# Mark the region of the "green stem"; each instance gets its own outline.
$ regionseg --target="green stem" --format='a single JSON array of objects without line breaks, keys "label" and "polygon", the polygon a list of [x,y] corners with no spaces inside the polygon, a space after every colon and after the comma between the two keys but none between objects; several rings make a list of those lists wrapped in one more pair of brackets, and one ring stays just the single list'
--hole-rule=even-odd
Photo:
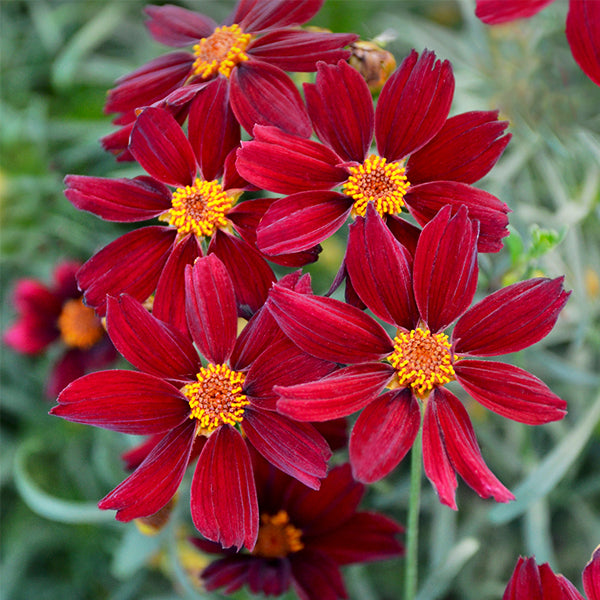
[{"label": "green stem", "polygon": [[[420,505],[421,479],[422,463],[422,439],[423,419],[421,419],[421,424],[411,450],[411,474],[409,507],[406,540],[405,594],[404,595],[404,600],[414,600],[417,591],[418,575],[418,536]],[[424,409],[423,405],[421,412],[423,415]]]}]

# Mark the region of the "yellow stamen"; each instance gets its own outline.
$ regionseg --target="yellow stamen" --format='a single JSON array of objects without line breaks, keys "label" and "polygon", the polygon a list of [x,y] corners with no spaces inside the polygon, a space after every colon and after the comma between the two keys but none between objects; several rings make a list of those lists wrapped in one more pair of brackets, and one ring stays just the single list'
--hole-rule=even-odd
[{"label": "yellow stamen", "polygon": [[182,236],[192,232],[198,237],[210,237],[217,228],[226,227],[228,223],[225,216],[235,202],[235,197],[229,196],[217,181],[206,181],[196,178],[194,185],[176,189],[172,196],[172,208],[165,212],[159,219],[168,221],[171,226],[176,227]]},{"label": "yellow stamen", "polygon": [[62,311],[58,318],[58,327],[63,341],[68,346],[85,350],[89,349],[103,337],[104,331],[101,320],[98,317],[93,309],[84,305],[83,300],[80,298],[66,301],[62,307]]},{"label": "yellow stamen", "polygon": [[202,78],[208,78],[218,72],[228,78],[234,67],[241,62],[248,60],[248,56],[244,53],[251,39],[252,35],[243,33],[238,24],[219,27],[208,37],[201,39],[193,48],[196,59],[193,65],[193,74]]},{"label": "yellow stamen", "polygon": [[281,558],[303,549],[304,545],[301,540],[302,531],[291,524],[287,511],[281,510],[275,515],[271,515],[262,513],[257,542],[252,554],[267,558]]},{"label": "yellow stamen", "polygon": [[242,392],[245,377],[243,373],[230,370],[225,364],[216,365],[209,363],[207,367],[202,367],[197,374],[198,381],[186,385],[181,390],[188,400],[191,410],[190,419],[198,419],[199,433],[207,435],[220,426],[226,423],[233,426],[243,421],[244,407],[250,403]]},{"label": "yellow stamen", "polygon": [[396,376],[400,386],[411,387],[416,395],[420,397],[426,397],[435,386],[443,385],[455,379],[455,374],[452,361],[458,359],[449,352],[451,347],[447,335],[440,333],[432,335],[430,331],[418,328],[409,332],[398,332],[393,341],[394,351],[387,359],[397,371]]},{"label": "yellow stamen", "polygon": [[343,186],[343,192],[355,200],[353,209],[354,213],[360,216],[365,216],[368,203],[372,202],[379,215],[400,213],[405,203],[403,199],[410,185],[405,174],[405,168],[396,162],[387,163],[385,158],[374,155],[370,155],[361,165],[354,167],[349,167],[350,176]]}]

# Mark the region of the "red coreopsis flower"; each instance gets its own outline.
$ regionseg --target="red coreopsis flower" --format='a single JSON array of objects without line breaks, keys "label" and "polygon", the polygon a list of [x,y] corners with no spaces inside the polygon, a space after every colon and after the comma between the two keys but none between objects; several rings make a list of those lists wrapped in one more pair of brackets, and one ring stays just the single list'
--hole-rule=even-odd
[{"label": "red coreopsis flower", "polygon": [[[507,235],[508,208],[494,196],[470,185],[484,176],[498,160],[510,137],[503,134],[508,123],[497,121],[498,112],[469,112],[447,119],[455,86],[450,62],[436,60],[434,52],[426,51],[420,56],[413,50],[384,85],[375,110],[367,85],[358,72],[342,61],[335,66],[319,63],[316,84],[305,84],[304,89],[309,114],[320,143],[269,127],[254,127],[254,140],[241,143],[236,162],[239,174],[258,187],[288,196],[279,199],[268,209],[257,230],[257,246],[269,256],[311,248],[338,230],[350,216],[364,216],[368,205],[372,204],[398,238],[407,245],[414,243],[419,231],[397,215],[407,209],[421,226],[431,220],[443,205],[451,205],[455,212],[460,205],[467,205],[470,215],[481,222],[479,251],[496,253],[502,246],[501,239]],[[374,136],[378,154],[370,150]]]},{"label": "red coreopsis flower", "polygon": [[78,379],[63,391],[51,413],[69,420],[132,434],[162,435],[135,471],[99,503],[100,508],[117,510],[117,520],[125,521],[154,514],[169,502],[178,488],[187,466],[201,447],[191,486],[191,513],[194,524],[205,537],[228,546],[253,548],[258,534],[259,515],[248,443],[278,468],[316,490],[327,471],[327,461],[331,452],[325,441],[310,424],[295,422],[275,412],[276,396],[272,390],[274,384],[288,384],[331,372],[331,364],[303,353],[278,330],[271,316],[265,311],[258,311],[237,338],[237,316],[233,285],[225,267],[215,255],[208,255],[185,269],[186,311],[191,337],[151,315],[139,302],[127,295],[108,299],[107,329],[116,347],[139,371],[105,371]]},{"label": "red coreopsis flower", "polygon": [[[581,69],[595,84],[600,86],[600,3],[596,0],[569,0],[569,7],[566,23],[566,35],[573,57]],[[491,25],[504,23],[523,18],[528,18],[538,13],[555,0],[476,0],[475,15],[485,23]]]},{"label": "red coreopsis flower", "polygon": [[298,482],[273,468],[259,457],[255,457],[254,468],[260,516],[260,524],[257,543],[252,553],[237,553],[226,551],[216,544],[200,539],[191,540],[203,551],[226,556],[211,563],[201,574],[204,586],[208,591],[222,588],[225,593],[231,593],[245,585],[255,594],[280,596],[292,586],[301,600],[334,600],[347,597],[339,566],[384,559],[403,554],[403,546],[396,538],[403,528],[387,517],[374,512],[357,512],[358,505],[364,493],[364,486],[354,481],[348,464],[333,468],[318,491],[309,490]]},{"label": "red coreopsis flower", "polygon": [[[538,566],[533,558],[527,558],[519,557],[514,570],[503,596],[501,600],[585,600],[572,583],[562,575],[556,575],[547,563]],[[582,577],[584,590],[588,600],[600,600],[600,546],[594,552],[590,560],[584,569]]]},{"label": "red coreopsis flower", "polygon": [[74,261],[66,261],[57,265],[54,271],[52,285],[48,286],[35,279],[22,279],[17,282],[14,292],[14,304],[18,314],[18,320],[4,332],[3,341],[17,352],[33,355],[41,353],[50,345],[56,342],[64,346],[64,351],[53,367],[46,386],[47,396],[54,397],[69,383],[91,370],[105,366],[117,358],[117,354],[107,335],[100,319],[92,309],[84,304],[81,293],[78,289],[75,274],[81,264]]},{"label": "red coreopsis flower", "polygon": [[[276,406],[281,413],[300,420],[315,421],[341,417],[363,408],[350,435],[349,452],[354,474],[360,481],[373,482],[388,474],[407,453],[416,437],[423,414],[423,447],[425,471],[443,503],[455,508],[456,471],[481,497],[492,497],[501,502],[514,498],[484,464],[468,414],[459,399],[444,386],[455,379],[477,402],[501,415],[531,425],[562,419],[567,404],[550,391],[543,382],[520,368],[505,363],[478,359],[521,350],[542,339],[552,328],[570,294],[562,289],[562,279],[535,278],[503,288],[470,307],[477,286],[477,247],[478,223],[469,219],[464,206],[452,217],[450,207],[443,208],[421,233],[413,260],[411,254],[394,238],[372,206],[368,206],[366,218],[358,217],[351,228],[346,260],[348,271],[359,297],[374,314],[398,329],[393,339],[374,318],[336,299],[301,295],[275,285],[266,304],[282,329],[300,348],[319,358],[349,365],[320,380],[292,386],[274,388],[281,397]],[[450,337],[443,331],[456,321]]]},{"label": "red coreopsis flower", "polygon": [[[116,87],[109,92],[105,109],[106,113],[120,113],[114,123],[124,127],[101,140],[105,148],[119,154],[126,150],[128,136],[134,121],[136,109],[151,105],[161,105],[167,108],[181,121],[185,120],[191,99],[199,92],[210,98],[224,85],[229,111],[215,114],[211,127],[220,132],[236,126],[239,136],[239,124],[251,133],[254,123],[277,126],[287,131],[301,135],[310,135],[310,123],[298,91],[284,71],[314,71],[317,60],[335,62],[349,57],[350,52],[342,48],[355,40],[357,35],[307,31],[297,28],[315,16],[324,0],[240,0],[233,11],[220,26],[207,16],[171,5],[145,7],[149,20],[146,25],[154,39],[163,44],[178,48],[193,46],[192,52],[180,51],[161,56],[119,80]],[[120,160],[128,160],[132,157],[125,151]]]}]

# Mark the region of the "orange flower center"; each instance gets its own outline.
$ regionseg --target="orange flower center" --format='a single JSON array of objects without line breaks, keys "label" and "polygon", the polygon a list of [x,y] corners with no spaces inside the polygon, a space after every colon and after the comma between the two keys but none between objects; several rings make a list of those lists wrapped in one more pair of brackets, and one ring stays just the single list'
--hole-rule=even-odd
[{"label": "orange flower center", "polygon": [[245,34],[237,24],[232,25],[219,27],[208,37],[202,39],[192,48],[196,59],[193,65],[193,74],[202,78],[210,77],[218,72],[228,78],[234,67],[241,62],[249,59],[245,51],[252,37],[250,34]]},{"label": "orange flower center", "polygon": [[198,434],[208,435],[220,426],[226,423],[233,426],[243,421],[244,407],[250,403],[242,392],[245,377],[243,373],[230,370],[225,364],[216,365],[209,363],[207,367],[202,367],[197,374],[197,382],[191,383],[184,386],[181,391],[188,400],[191,409],[190,418],[198,420]]},{"label": "orange flower center", "polygon": [[68,346],[85,350],[89,349],[103,337],[104,331],[101,321],[93,309],[84,305],[82,298],[67,300],[63,305],[61,313],[58,318],[58,326],[63,342]]},{"label": "orange flower center", "polygon": [[403,199],[410,185],[405,174],[405,168],[396,162],[388,163],[385,158],[374,155],[370,155],[361,165],[354,167],[349,167],[350,176],[343,186],[343,192],[355,200],[352,212],[360,216],[365,216],[368,203],[372,202],[380,215],[400,213],[404,204]]},{"label": "orange flower center", "polygon": [[171,203],[173,207],[161,216],[161,220],[167,221],[171,226],[176,227],[182,236],[192,232],[198,237],[210,237],[218,227],[226,227],[228,223],[225,216],[235,202],[235,198],[228,195],[217,181],[205,181],[197,178],[193,186],[187,186],[183,188],[177,188],[173,193]]},{"label": "orange flower center", "polygon": [[458,358],[450,353],[451,346],[446,335],[442,333],[432,335],[430,331],[418,328],[409,332],[399,332],[393,341],[394,351],[387,359],[396,370],[396,375],[399,385],[406,387],[410,386],[418,397],[426,397],[435,386],[443,385],[455,379],[455,374],[452,362]]},{"label": "orange flower center", "polygon": [[303,549],[304,545],[301,541],[302,531],[291,524],[287,512],[281,509],[276,515],[270,515],[262,513],[257,542],[252,554],[267,558],[281,558]]}]

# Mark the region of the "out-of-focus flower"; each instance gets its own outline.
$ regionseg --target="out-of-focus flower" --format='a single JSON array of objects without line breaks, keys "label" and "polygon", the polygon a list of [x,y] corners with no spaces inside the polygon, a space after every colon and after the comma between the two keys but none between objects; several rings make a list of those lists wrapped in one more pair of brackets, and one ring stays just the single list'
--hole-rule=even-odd
[{"label": "out-of-focus flower", "polygon": [[150,105],[161,105],[167,108],[182,122],[196,93],[210,97],[224,85],[229,112],[216,114],[211,126],[219,132],[232,128],[237,122],[250,133],[255,123],[278,126],[287,131],[301,135],[310,135],[310,123],[295,85],[284,71],[314,71],[317,60],[335,62],[349,57],[350,52],[342,48],[357,39],[356,34],[339,34],[301,30],[297,26],[305,23],[315,15],[323,4],[323,0],[260,0],[252,2],[241,0],[219,27],[210,17],[173,5],[149,6],[144,10],[149,17],[147,26],[153,38],[160,43],[177,48],[193,46],[193,51],[177,51],[157,58],[119,80],[116,87],[109,91],[105,112],[120,114],[114,121],[123,128],[101,140],[105,148],[121,156],[121,160],[131,160],[131,155],[126,150],[128,137],[138,109]]},{"label": "out-of-focus flower", "polygon": [[[258,311],[237,337],[237,315],[233,285],[224,264],[212,254],[185,268],[185,304],[190,336],[149,314],[139,302],[127,295],[108,298],[107,327],[116,349],[140,371],[106,371],[82,377],[64,389],[51,413],[71,421],[132,434],[150,435],[161,434],[160,442],[151,438],[152,448],[133,473],[98,503],[100,508],[117,510],[117,520],[126,521],[155,514],[169,502],[177,490],[189,463],[200,452],[191,487],[191,513],[194,524],[205,537],[228,546],[253,548],[258,534],[259,516],[248,443],[274,465],[316,490],[327,471],[326,463],[332,451],[311,424],[295,422],[275,412],[276,396],[271,388],[276,384],[287,385],[331,372],[335,365],[307,355],[284,336],[266,311]],[[300,280],[289,284],[299,290]]]},{"label": "out-of-focus flower", "polygon": [[350,45],[351,55],[348,61],[350,65],[356,69],[362,76],[365,80],[371,93],[379,93],[396,67],[396,62],[393,54],[378,45],[372,41],[358,40]]},{"label": "out-of-focus flower", "polygon": [[48,286],[37,280],[31,279],[21,279],[16,284],[13,301],[18,315],[17,321],[4,332],[3,341],[17,352],[34,355],[45,351],[48,346],[56,342],[64,345],[64,351],[52,369],[46,385],[47,395],[54,398],[65,386],[85,373],[105,366],[116,359],[117,354],[105,331],[101,321],[92,308],[85,306],[74,275],[81,265],[73,261],[65,261],[56,266],[53,276],[53,284]]},{"label": "out-of-focus flower", "polygon": [[[423,411],[423,446],[425,471],[443,503],[455,508],[456,471],[481,497],[493,497],[500,502],[514,498],[485,465],[468,414],[459,399],[444,386],[455,379],[477,402],[503,416],[526,424],[539,424],[562,419],[567,405],[535,376],[510,364],[474,358],[495,356],[520,350],[534,344],[550,332],[568,298],[561,279],[532,279],[503,288],[470,307],[477,286],[477,222],[469,220],[465,206],[451,217],[451,207],[445,207],[422,230],[414,257],[397,242],[373,207],[369,205],[366,218],[358,217],[351,227],[346,265],[358,296],[375,315],[398,328],[393,340],[376,320],[356,308],[334,299],[299,294],[275,285],[266,304],[281,328],[300,348],[316,357],[348,365],[318,381],[274,389],[281,396],[276,406],[280,412],[298,420],[317,421],[345,416],[363,408],[350,435],[349,453],[354,475],[362,482],[373,482],[387,475],[408,452],[418,432]],[[450,336],[443,331],[457,321]]]},{"label": "out-of-focus flower", "polygon": [[[600,86],[600,2],[596,0],[569,0],[569,7],[566,23],[566,34],[574,59],[583,71],[595,84]],[[536,14],[555,0],[476,0],[475,15],[485,23],[491,25],[504,23],[523,18],[528,18]]]},{"label": "out-of-focus flower", "polygon": [[202,572],[201,576],[207,590],[223,589],[224,593],[231,593],[245,585],[255,594],[283,595],[291,586],[302,600],[334,600],[347,597],[339,566],[384,559],[402,555],[404,550],[397,537],[402,530],[401,526],[383,515],[373,512],[357,512],[358,505],[364,493],[364,486],[353,480],[350,467],[346,464],[332,469],[318,491],[309,490],[297,481],[276,470],[263,460],[256,456],[254,469],[261,522],[256,546],[251,553],[236,553],[224,550],[216,544],[200,539],[192,540],[197,547],[212,554],[226,555],[213,562]]}]

